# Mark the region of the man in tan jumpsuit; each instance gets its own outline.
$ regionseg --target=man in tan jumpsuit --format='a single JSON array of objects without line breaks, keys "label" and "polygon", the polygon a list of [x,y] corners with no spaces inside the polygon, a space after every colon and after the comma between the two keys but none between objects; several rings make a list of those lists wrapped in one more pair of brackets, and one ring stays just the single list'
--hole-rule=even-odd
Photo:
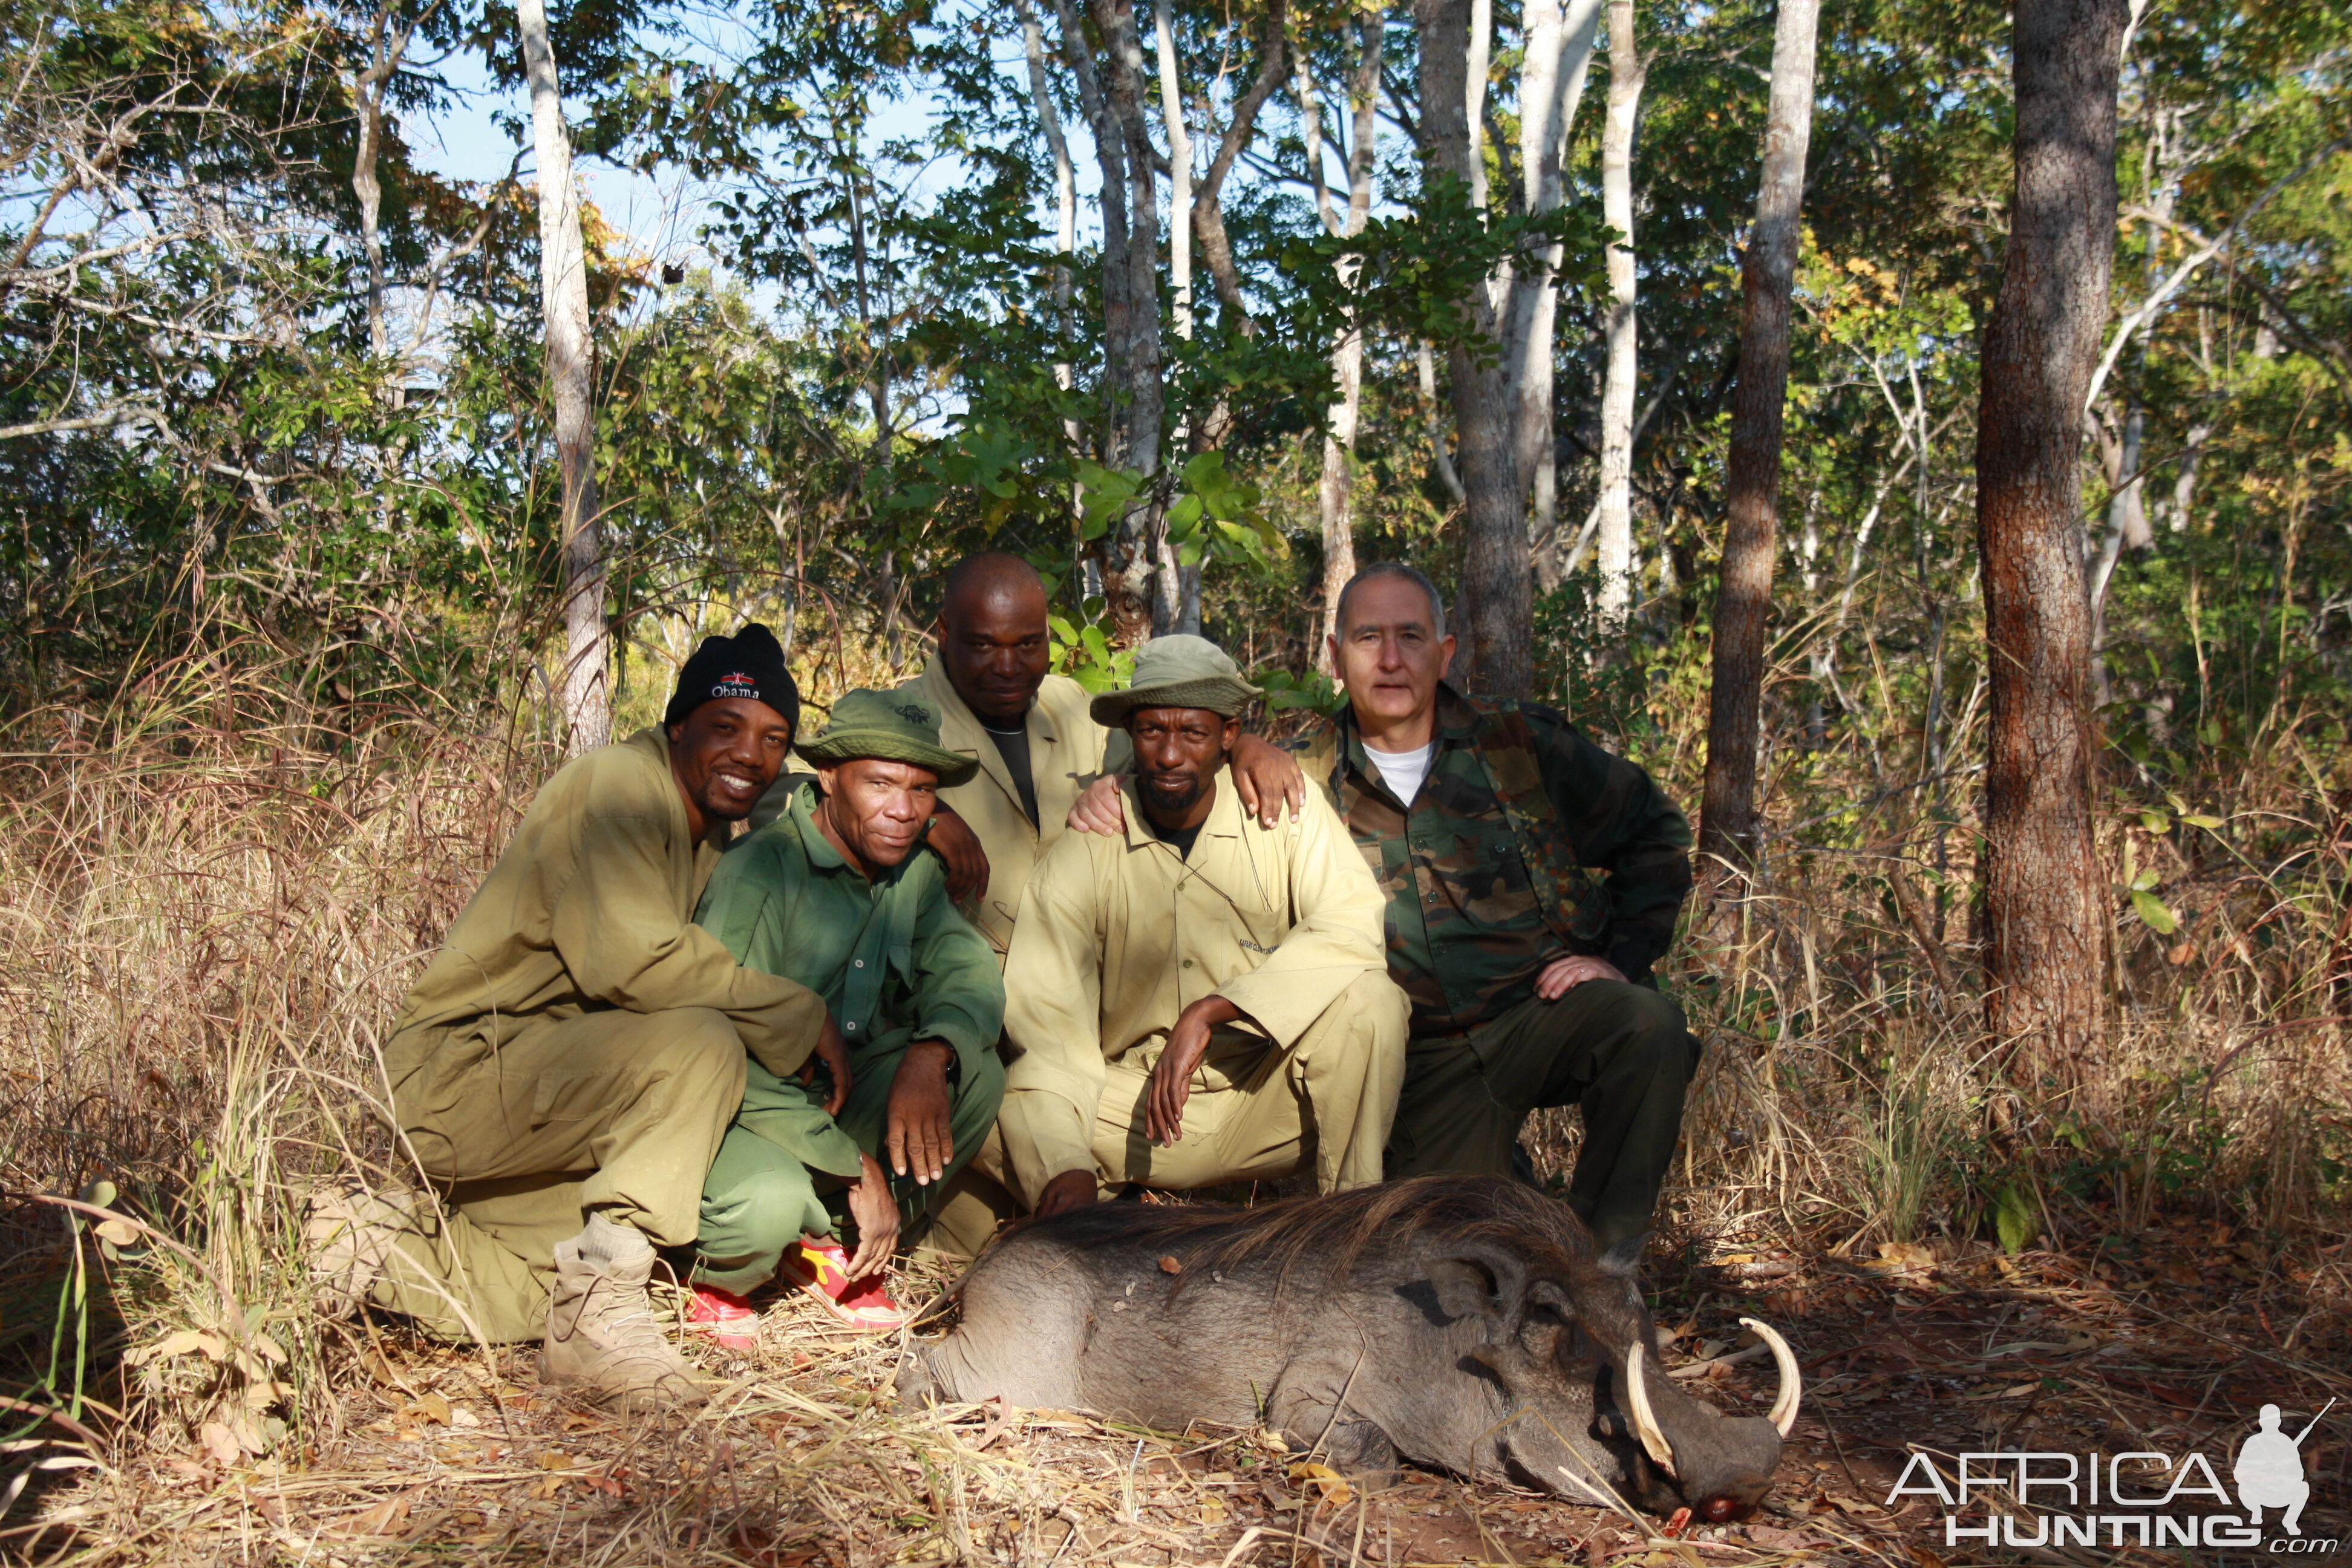
[{"label": "man in tan jumpsuit", "polygon": [[1385,973],[1380,889],[1328,805],[1310,796],[1297,821],[1256,822],[1221,776],[1253,691],[1223,653],[1200,637],[1154,638],[1138,656],[1134,687],[1094,699],[1093,717],[1129,733],[1137,761],[1122,837],[1065,833],[1037,860],[1006,961],[1007,1096],[996,1133],[978,1161],[1039,1214],[1055,1213],[1130,1182],[1179,1190],[1312,1171],[1325,1193],[1376,1182],[1403,1067],[1407,1004]]},{"label": "man in tan jumpsuit", "polygon": [[655,1246],[694,1242],[703,1179],[744,1091],[746,1051],[779,1078],[800,1071],[814,1049],[832,1066],[835,1104],[849,1084],[845,1055],[821,998],[794,981],[740,966],[724,944],[690,922],[730,822],[747,816],[779,771],[798,715],[798,697],[773,636],[753,625],[734,638],[708,638],[685,667],[664,724],[576,758],[550,779],[408,998],[383,1053],[401,1142],[445,1201],[438,1210],[407,1197],[344,1192],[315,1196],[310,1222],[323,1304],[348,1307],[362,1299],[448,1337],[507,1342],[544,1337],[541,1376],[640,1406],[694,1397],[692,1371],[657,1326],[648,1291]]}]

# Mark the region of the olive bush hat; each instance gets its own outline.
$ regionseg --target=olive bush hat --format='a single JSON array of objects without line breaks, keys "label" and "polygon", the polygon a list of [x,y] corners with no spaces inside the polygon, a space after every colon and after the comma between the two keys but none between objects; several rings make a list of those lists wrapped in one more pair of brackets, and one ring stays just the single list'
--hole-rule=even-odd
[{"label": "olive bush hat", "polygon": [[866,758],[894,761],[926,768],[937,773],[940,785],[952,787],[971,780],[980,765],[973,756],[944,748],[940,742],[940,714],[934,706],[904,690],[862,689],[847,693],[835,704],[825,724],[812,740],[794,746],[800,757],[814,763],[831,764]]},{"label": "olive bush hat", "polygon": [[1121,728],[1133,711],[1147,708],[1185,708],[1210,710],[1228,719],[1239,717],[1259,692],[1241,677],[1234,660],[1213,642],[1196,636],[1174,635],[1152,638],[1137,654],[1131,684],[1126,689],[1097,695],[1090,704],[1090,717],[1107,728]]}]

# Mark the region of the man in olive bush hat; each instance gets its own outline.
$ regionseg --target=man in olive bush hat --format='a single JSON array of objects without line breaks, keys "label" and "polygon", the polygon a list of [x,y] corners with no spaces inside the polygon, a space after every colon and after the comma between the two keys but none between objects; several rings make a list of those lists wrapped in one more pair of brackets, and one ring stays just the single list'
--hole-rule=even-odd
[{"label": "man in olive bush hat", "polygon": [[1183,1190],[1311,1171],[1324,1193],[1377,1182],[1403,1066],[1407,1002],[1385,973],[1380,888],[1329,805],[1311,794],[1297,819],[1259,820],[1223,774],[1253,690],[1223,651],[1199,637],[1156,637],[1138,654],[1132,687],[1093,699],[1095,721],[1125,731],[1135,751],[1122,836],[1065,833],[1045,852],[1030,879],[1006,962],[1008,1098],[981,1165],[1042,1215],[1091,1202],[1126,1183]]},{"label": "man in olive bush hat", "polygon": [[[1004,1080],[998,1048],[1004,994],[993,951],[952,906],[940,858],[918,853],[942,788],[967,782],[978,763],[940,745],[938,709],[905,690],[853,690],[835,707],[824,730],[795,749],[816,771],[778,817],[733,847],[714,876],[697,919],[749,968],[796,980],[823,997],[849,1050],[846,1100],[828,1106],[825,1088],[774,1074],[751,1060],[741,1110],[727,1131],[703,1190],[691,1320],[730,1348],[748,1348],[757,1322],[746,1296],[777,1276],[806,1290],[853,1329],[884,1331],[906,1321],[887,1293],[883,1272],[901,1233],[929,1214],[946,1183],[972,1157],[996,1115]],[[836,1237],[847,1222],[855,1254]]]},{"label": "man in olive bush hat", "polygon": [[663,724],[575,758],[549,779],[410,994],[383,1052],[400,1141],[444,1202],[340,1185],[314,1193],[308,1225],[320,1305],[347,1312],[363,1300],[445,1336],[505,1342],[543,1338],[541,1377],[637,1408],[698,1398],[698,1378],[656,1321],[649,1288],[656,1247],[693,1243],[701,1183],[741,1098],[748,1057],[767,1078],[788,1078],[815,1052],[829,1062],[846,1060],[822,999],[794,980],[747,969],[690,919],[730,833],[773,781],[794,733],[800,701],[776,638],[758,625],[705,640],[684,666]]}]

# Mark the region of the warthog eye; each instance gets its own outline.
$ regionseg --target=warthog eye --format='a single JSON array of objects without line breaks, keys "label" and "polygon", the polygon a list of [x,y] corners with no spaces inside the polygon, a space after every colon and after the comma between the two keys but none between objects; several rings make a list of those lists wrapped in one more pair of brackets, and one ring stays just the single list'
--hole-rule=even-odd
[{"label": "warthog eye", "polygon": [[1701,1506],[1699,1512],[1707,1522],[1720,1524],[1743,1520],[1754,1511],[1754,1505],[1742,1503],[1738,1499],[1727,1494],[1717,1494],[1706,1500]]}]

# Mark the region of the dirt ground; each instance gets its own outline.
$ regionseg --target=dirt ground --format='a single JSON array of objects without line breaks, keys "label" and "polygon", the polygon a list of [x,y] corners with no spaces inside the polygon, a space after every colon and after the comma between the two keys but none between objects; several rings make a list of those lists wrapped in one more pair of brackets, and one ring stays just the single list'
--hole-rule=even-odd
[{"label": "dirt ground", "polygon": [[[201,1445],[109,1468],[56,1468],[10,1513],[0,1551],[29,1562],[741,1563],[761,1568],[874,1568],[955,1563],[1150,1565],[1477,1564],[2064,1563],[2279,1562],[2280,1552],[2109,1545],[2000,1549],[1948,1538],[1934,1498],[1887,1496],[1920,1453],[1949,1481],[1964,1453],[2205,1453],[2221,1479],[2262,1403],[2282,1405],[2291,1432],[2334,1396],[2349,1395],[2342,1252],[2292,1268],[2213,1226],[2186,1224],[2104,1246],[2095,1264],[2053,1254],[1937,1256],[1921,1247],[1867,1260],[1721,1249],[1654,1278],[1668,1367],[1728,1411],[1761,1411],[1773,1394],[1769,1357],[1745,1353],[1738,1317],[1759,1314],[1786,1330],[1807,1370],[1805,1406],[1766,1510],[1747,1524],[1692,1529],[1425,1472],[1369,1494],[1255,1431],[1146,1432],[1073,1413],[966,1406],[905,1415],[888,1399],[896,1342],[844,1336],[797,1297],[773,1302],[755,1353],[702,1357],[725,1388],[692,1416],[627,1420],[535,1388],[525,1354],[456,1353],[376,1326],[343,1402],[341,1427],[259,1463],[219,1459]],[[2314,1493],[2299,1546],[2352,1536],[2352,1409],[2340,1405],[2303,1443]]]}]

